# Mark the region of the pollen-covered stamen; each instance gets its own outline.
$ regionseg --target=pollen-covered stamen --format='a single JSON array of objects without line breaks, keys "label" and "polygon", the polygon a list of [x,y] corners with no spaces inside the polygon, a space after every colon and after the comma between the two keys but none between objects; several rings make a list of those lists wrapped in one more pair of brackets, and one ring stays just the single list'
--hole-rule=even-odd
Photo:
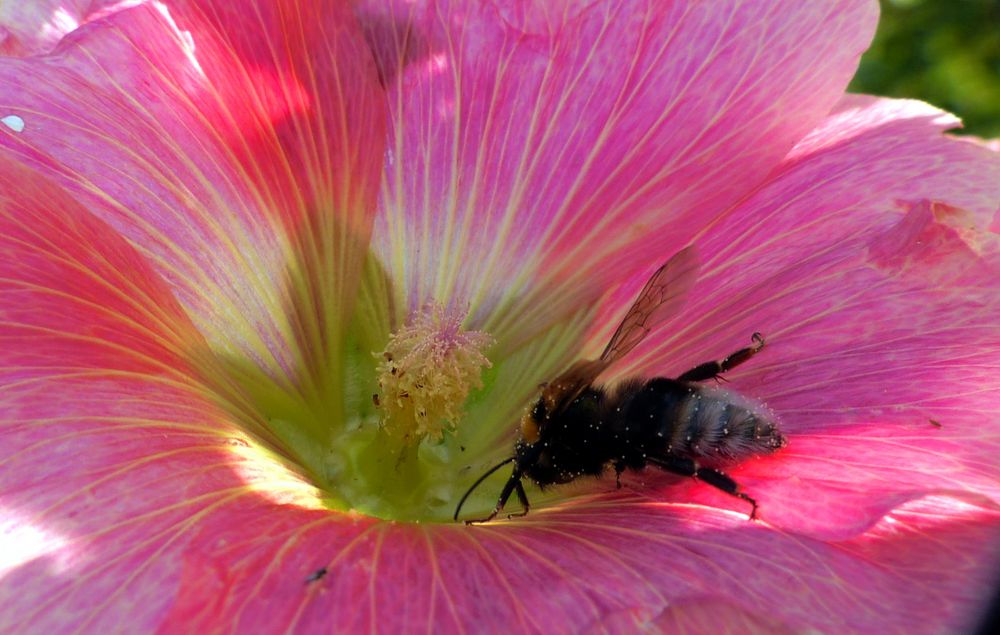
[{"label": "pollen-covered stamen", "polygon": [[462,407],[471,390],[482,386],[481,370],[492,365],[482,352],[495,342],[491,336],[483,332],[462,330],[464,314],[447,312],[440,305],[430,304],[410,319],[407,324],[391,335],[384,351],[376,356],[381,360],[377,368],[380,391],[377,403],[382,412],[382,425],[393,436],[419,439],[428,436],[439,440],[445,430],[453,428],[462,415]]}]

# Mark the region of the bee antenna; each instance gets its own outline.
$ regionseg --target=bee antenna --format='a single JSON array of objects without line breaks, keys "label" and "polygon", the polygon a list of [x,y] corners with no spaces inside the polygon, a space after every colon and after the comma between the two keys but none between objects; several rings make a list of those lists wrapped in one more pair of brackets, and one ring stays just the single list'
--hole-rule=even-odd
[{"label": "bee antenna", "polygon": [[453,520],[457,521],[461,509],[464,503],[469,496],[484,480],[497,471],[503,466],[516,460],[516,456],[511,456],[488,470],[488,471],[478,478],[475,482],[466,492],[462,497],[459,502],[453,517]]}]

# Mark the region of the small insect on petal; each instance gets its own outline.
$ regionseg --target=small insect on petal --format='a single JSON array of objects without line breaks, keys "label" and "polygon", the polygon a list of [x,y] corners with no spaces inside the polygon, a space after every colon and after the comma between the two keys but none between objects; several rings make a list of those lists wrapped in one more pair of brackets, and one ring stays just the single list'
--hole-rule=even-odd
[{"label": "small insect on petal", "polygon": [[320,580],[327,575],[328,571],[327,567],[321,567],[315,571],[310,574],[305,580],[306,584],[312,583]]}]

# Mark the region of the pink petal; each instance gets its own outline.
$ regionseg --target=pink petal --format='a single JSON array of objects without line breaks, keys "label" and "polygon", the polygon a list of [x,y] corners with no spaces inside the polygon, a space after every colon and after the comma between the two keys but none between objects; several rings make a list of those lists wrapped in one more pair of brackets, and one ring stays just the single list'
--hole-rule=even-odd
[{"label": "pink petal", "polygon": [[[17,543],[3,553],[31,553],[0,577],[0,626],[6,630],[117,629],[125,613],[133,630],[214,631],[222,625],[238,630],[451,630],[600,631],[632,624],[697,631],[736,624],[759,631],[952,632],[969,629],[995,571],[1000,512],[949,498],[928,498],[893,509],[863,532],[827,540],[746,520],[744,515],[691,504],[686,489],[659,479],[537,511],[525,521],[473,528],[386,523],[305,508],[302,499],[266,500],[263,493],[281,494],[282,482],[248,475],[267,466],[264,457],[240,460],[233,452],[247,443],[183,371],[162,371],[158,360],[183,370],[186,361],[170,345],[189,341],[148,320],[165,313],[174,329],[184,326],[163,287],[141,258],[66,196],[48,187],[30,172],[0,169],[0,192],[19,191],[17,202],[3,200],[0,241],[5,263],[26,263],[0,292],[5,338],[0,351],[5,408],[0,504]],[[21,305],[37,311],[26,324],[39,335],[31,340],[11,317]],[[101,356],[104,331],[119,335],[124,350]],[[795,491],[785,504],[808,511],[808,501]],[[66,372],[81,369],[94,371],[70,378]],[[134,290],[123,304],[119,288]]]},{"label": "pink petal", "polygon": [[709,220],[758,183],[839,98],[873,32],[877,7],[868,1],[835,4],[726,2],[725,6],[658,2],[556,3],[513,0],[491,3],[428,1],[365,4],[361,13],[389,88],[392,137],[376,235],[378,251],[393,279],[405,281],[407,310],[433,298],[472,303],[474,313],[502,335],[509,329],[539,328],[556,316],[576,309],[623,274],[649,263],[647,254],[676,251]]},{"label": "pink petal", "polygon": [[[777,414],[791,443],[779,455],[752,462],[731,472],[761,503],[761,516],[782,528],[834,538],[857,534],[904,501],[938,492],[961,496],[972,502],[1000,501],[1000,421],[996,407],[1000,394],[1000,328],[1000,238],[985,229],[1000,203],[1000,156],[981,146],[942,136],[939,130],[955,121],[925,104],[851,97],[793,151],[772,178],[696,240],[705,262],[682,315],[662,328],[619,374],[678,374],[700,362],[717,359],[749,343],[750,333],[762,331],[769,343],[757,357],[726,376],[735,391],[764,401]],[[739,509],[739,501],[693,484],[671,496]],[[598,351],[607,334],[595,335],[592,348]]]},{"label": "pink petal", "polygon": [[193,373],[200,338],[165,285],[141,256],[110,228],[75,201],[71,195],[4,152],[0,154],[0,243],[3,247],[0,270],[0,301],[3,309],[0,335],[6,341],[0,349],[7,363],[1,365],[6,376],[24,379],[56,369],[91,368],[155,375],[186,382]]},{"label": "pink petal", "polygon": [[175,6],[172,17],[160,4],[143,4],[80,27],[50,57],[0,61],[0,116],[18,116],[24,125],[20,133],[0,127],[0,143],[14,150],[24,161],[48,171],[85,200],[99,202],[106,221],[148,256],[216,350],[236,360],[250,360],[277,377],[323,353],[328,334],[349,311],[367,241],[380,162],[384,113],[371,55],[344,3],[325,3],[321,12],[310,3],[282,2],[257,5],[199,2],[195,8]]},{"label": "pink petal", "polygon": [[760,632],[956,632],[969,628],[980,609],[997,561],[991,546],[1000,536],[1000,513],[967,506],[946,511],[949,501],[929,500],[898,509],[864,535],[829,543],[748,522],[745,517],[699,508],[688,509],[681,520],[670,505],[613,495],[538,514],[525,521],[476,528],[397,524],[259,507],[225,510],[201,524],[184,557],[182,593],[163,631],[176,632],[215,628],[220,622],[235,630],[378,632],[628,632],[637,624],[688,632],[743,632],[740,626]]},{"label": "pink petal", "polygon": [[102,16],[111,6],[130,2],[134,4],[134,0],[46,0],[32,0],[0,3],[0,55],[24,56],[50,52],[64,36],[89,20]]},{"label": "pink petal", "polygon": [[[166,288],[137,252],[65,193],[5,156],[0,158],[0,411],[3,415],[0,470],[0,631],[40,632],[114,625],[113,616],[100,611],[111,601],[135,603],[130,618],[137,629],[152,625],[170,600],[170,582],[160,575],[167,560],[143,561],[153,553],[176,558],[183,543],[174,529],[173,545],[147,532],[154,518],[162,531],[182,526],[193,511],[209,502],[195,498],[216,470],[211,456],[226,446],[226,429],[218,425],[195,380],[188,351],[197,350],[199,338]],[[130,591],[128,581],[146,573],[149,584]],[[170,508],[163,497],[180,504]]]}]

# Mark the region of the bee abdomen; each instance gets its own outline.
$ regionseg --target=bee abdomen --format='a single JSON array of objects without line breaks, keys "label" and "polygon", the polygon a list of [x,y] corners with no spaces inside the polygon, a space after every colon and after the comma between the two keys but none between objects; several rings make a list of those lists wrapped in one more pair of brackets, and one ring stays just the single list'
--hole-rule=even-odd
[{"label": "bee abdomen", "polygon": [[778,427],[775,416],[762,404],[732,392],[717,388],[693,385],[677,409],[675,425],[670,443],[672,452],[704,459],[716,459],[720,461],[740,460],[751,456],[770,453],[784,446],[786,442]]}]

